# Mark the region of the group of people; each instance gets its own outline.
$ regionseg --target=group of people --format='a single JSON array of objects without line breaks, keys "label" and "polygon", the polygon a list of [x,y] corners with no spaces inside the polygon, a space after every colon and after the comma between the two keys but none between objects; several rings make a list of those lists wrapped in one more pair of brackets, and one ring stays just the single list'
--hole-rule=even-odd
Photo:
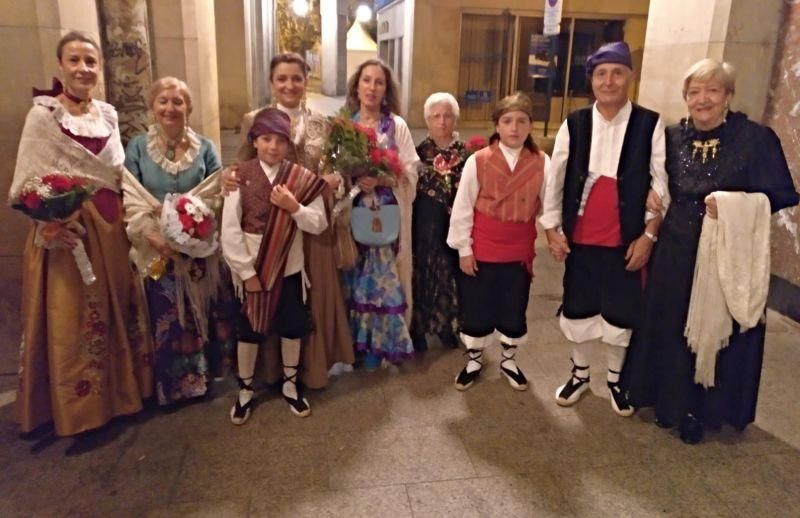
[{"label": "group of people", "polygon": [[[754,419],[764,339],[764,322],[732,322],[713,356],[711,381],[697,378],[696,358],[709,356],[685,335],[703,221],[728,211],[712,192],[764,193],[773,212],[799,202],[777,136],[727,107],[734,92],[734,73],[729,65],[705,59],[690,69],[682,86],[690,117],[666,129],[659,115],[628,100],[633,71],[628,46],[620,42],[603,45],[586,63],[596,103],[571,113],[558,132],[551,158],[532,139],[533,103],[521,92],[499,100],[492,115],[495,131],[481,150],[465,145],[455,130],[460,106],[450,93],[433,93],[423,107],[429,135],[416,147],[400,112],[398,90],[391,69],[377,58],[362,63],[349,80],[346,103],[354,121],[371,133],[380,148],[395,151],[402,171],[396,176],[352,176],[333,169],[326,155],[330,121],[304,104],[309,68],[301,56],[287,52],[272,59],[269,80],[274,103],[245,116],[236,165],[224,170],[212,142],[188,127],[193,98],[185,82],[168,76],[154,82],[148,100],[154,124],[122,148],[114,107],[90,96],[102,69],[101,51],[92,39],[75,31],[61,38],[56,53],[63,83],[48,92],[37,91],[23,131],[10,198],[15,203],[28,180],[53,172],[78,177],[91,186],[89,198],[66,221],[35,221],[25,245],[23,281],[23,333],[16,416],[25,434],[52,421],[57,435],[73,435],[100,427],[116,416],[136,413],[152,395],[164,406],[206,394],[210,380],[235,368],[239,389],[229,413],[232,424],[243,425],[252,414],[256,378],[278,384],[291,413],[303,418],[312,412],[303,388],[324,388],[331,374],[349,371],[359,361],[367,371],[393,366],[425,350],[433,337],[446,347],[466,346],[466,364],[454,379],[458,391],[474,386],[484,366],[483,351],[497,338],[501,347],[500,372],[514,390],[526,390],[528,381],[514,357],[529,339],[526,320],[538,222],[545,230],[551,254],[566,264],[559,324],[572,344],[572,374],[554,395],[558,405],[574,405],[589,388],[589,343],[598,339],[607,344],[608,386],[612,410],[627,417],[638,407],[655,405],[659,426],[679,426],[684,442],[699,442],[705,428],[726,421],[741,429]],[[190,195],[215,212],[220,250],[197,257],[179,251],[163,230],[163,212],[177,193]],[[72,252],[82,242],[97,279],[84,283]]]}]

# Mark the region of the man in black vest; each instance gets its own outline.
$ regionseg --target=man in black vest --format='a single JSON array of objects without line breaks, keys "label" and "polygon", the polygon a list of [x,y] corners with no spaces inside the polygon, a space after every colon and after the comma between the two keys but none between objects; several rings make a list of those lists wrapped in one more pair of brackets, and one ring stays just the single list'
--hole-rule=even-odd
[{"label": "man in black vest", "polygon": [[665,200],[668,196],[666,174],[664,169],[665,149],[664,128],[658,114],[630,102],[628,93],[633,77],[630,49],[625,42],[605,44],[588,58],[586,67],[597,102],[570,114],[558,132],[547,178],[543,211],[540,222],[545,229],[550,250],[556,260],[565,262],[563,305],[560,311],[560,326],[567,339],[573,343],[572,374],[569,380],[556,390],[556,402],[564,407],[575,404],[589,387],[589,360],[590,342],[598,339],[607,344],[608,375],[607,380],[612,408],[620,416],[630,416],[635,412],[618,384],[633,326],[637,324],[642,300],[642,268],[648,261],[661,221],[660,215],[646,212],[646,199],[651,188]]}]

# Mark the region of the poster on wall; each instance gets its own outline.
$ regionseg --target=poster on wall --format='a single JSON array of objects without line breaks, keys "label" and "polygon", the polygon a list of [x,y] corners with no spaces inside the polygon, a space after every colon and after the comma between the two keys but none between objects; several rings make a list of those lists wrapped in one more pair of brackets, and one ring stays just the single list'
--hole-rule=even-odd
[{"label": "poster on wall", "polygon": [[558,35],[561,31],[560,26],[562,16],[563,0],[545,0],[544,15],[544,22],[543,35],[548,36]]},{"label": "poster on wall", "polygon": [[547,78],[554,75],[554,69],[551,65],[550,52],[550,38],[540,34],[532,34],[530,40],[528,66],[529,76],[532,78]]},{"label": "poster on wall", "polygon": [[124,146],[134,136],[147,131],[148,121],[148,108],[146,99],[152,82],[152,71],[150,55],[147,0],[98,0],[98,10],[100,15],[102,40],[105,62],[106,96],[108,102],[115,106],[118,113],[121,139]]}]

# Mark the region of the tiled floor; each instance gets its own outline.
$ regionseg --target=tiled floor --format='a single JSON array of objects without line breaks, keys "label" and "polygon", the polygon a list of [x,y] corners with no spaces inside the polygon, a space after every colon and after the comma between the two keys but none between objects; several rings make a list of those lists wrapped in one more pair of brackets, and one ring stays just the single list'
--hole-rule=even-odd
[{"label": "tiled floor", "polygon": [[64,455],[73,442],[72,438],[29,443],[19,440],[9,405],[0,409],[0,516],[371,516],[391,517],[456,516],[800,516],[800,417],[794,389],[800,387],[795,371],[800,361],[800,329],[771,312],[758,420],[741,435],[726,428],[698,446],[685,446],[672,434],[653,425],[651,412],[643,411],[629,420],[614,416],[604,392],[602,347],[596,346],[592,392],[574,408],[558,408],[551,396],[567,372],[569,351],[552,317],[559,299],[561,270],[540,247],[529,313],[531,344],[519,353],[520,363],[533,383],[526,393],[513,392],[497,370],[498,349],[490,350],[487,372],[471,391],[457,392],[451,383],[463,360],[459,352],[434,346],[422,359],[403,366],[401,372],[353,373],[334,380],[327,390],[312,393],[313,415],[303,420],[293,417],[275,393],[262,394],[251,422],[241,428],[230,425],[227,414],[234,392],[231,383],[217,384],[213,399],[190,405],[170,414],[153,411],[111,424],[89,442],[92,448],[77,456]]}]

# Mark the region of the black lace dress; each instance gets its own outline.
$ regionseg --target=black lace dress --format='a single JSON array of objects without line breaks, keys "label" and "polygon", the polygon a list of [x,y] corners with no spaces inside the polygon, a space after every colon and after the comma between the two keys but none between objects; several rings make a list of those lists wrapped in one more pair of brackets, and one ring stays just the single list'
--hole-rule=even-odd
[{"label": "black lace dress", "polygon": [[456,336],[459,326],[456,284],[456,274],[459,268],[458,252],[448,247],[446,243],[451,210],[467,153],[463,143],[457,140],[446,148],[439,148],[429,136],[416,149],[421,161],[416,196],[413,207],[412,234],[413,268],[413,293],[414,307],[412,317],[411,333],[416,351],[427,350],[426,334],[438,336],[442,343],[455,347],[458,343]]},{"label": "black lace dress", "polygon": [[798,197],[778,138],[772,130],[748,120],[744,114],[731,112],[724,124],[708,132],[699,131],[685,121],[666,129],[666,163],[671,201],[649,268],[644,325],[634,334],[623,374],[623,382],[630,391],[631,402],[637,407],[655,406],[657,419],[666,426],[677,425],[688,412],[714,428],[725,421],[740,430],[754,420],[764,347],[765,328],[762,324],[741,334],[735,322],[729,345],[719,353],[716,365],[715,387],[707,390],[694,382],[695,355],[688,349],[684,333],[691,293],[696,254],[705,210],[704,197],[715,191],[762,192],[770,199],[772,212],[798,204]]}]

